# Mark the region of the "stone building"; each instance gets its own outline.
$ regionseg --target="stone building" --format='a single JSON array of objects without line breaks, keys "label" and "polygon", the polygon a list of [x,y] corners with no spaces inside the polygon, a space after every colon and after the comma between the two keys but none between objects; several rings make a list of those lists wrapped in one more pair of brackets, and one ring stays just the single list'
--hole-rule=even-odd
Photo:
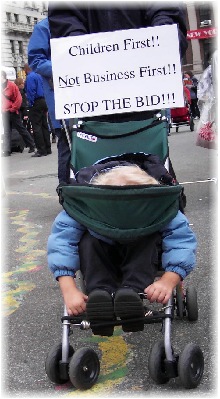
[{"label": "stone building", "polygon": [[7,67],[14,67],[16,71],[17,76],[23,77],[23,67],[26,62],[27,64],[27,48],[29,40],[35,24],[47,15],[48,1],[7,1],[2,4],[1,27],[1,65]]},{"label": "stone building", "polygon": [[[2,65],[15,68],[17,76],[22,76],[23,72],[23,67],[27,60],[27,45],[34,26],[37,22],[44,18],[47,14],[48,1],[7,1],[2,4],[2,19],[1,23],[2,27],[1,44]],[[217,17],[218,11],[217,6],[217,2],[213,1],[185,1],[186,9],[186,20],[188,32],[188,38],[189,44],[186,55],[183,60],[183,71],[192,70],[196,75],[200,75],[207,66],[210,55],[216,47],[217,25]]]}]

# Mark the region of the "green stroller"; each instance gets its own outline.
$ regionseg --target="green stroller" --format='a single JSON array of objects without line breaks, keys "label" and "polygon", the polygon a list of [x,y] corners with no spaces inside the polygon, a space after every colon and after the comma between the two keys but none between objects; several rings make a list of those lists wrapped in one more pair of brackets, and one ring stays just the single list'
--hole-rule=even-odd
[{"label": "green stroller", "polygon": [[[173,218],[181,207],[181,199],[182,187],[178,184],[159,186],[129,186],[113,187],[70,184],[58,186],[59,200],[66,212],[76,220],[96,232],[110,238],[119,239],[138,238],[151,234],[159,229]],[[132,153],[144,155],[149,154],[156,154],[169,171],[169,159],[167,133],[167,122],[163,118],[161,113],[150,119],[125,122],[116,122],[80,121],[75,124],[72,131],[71,170],[72,176],[83,167],[89,166],[102,159]],[[181,319],[187,316],[189,321],[196,321],[198,317],[197,294],[193,286],[184,291],[183,285],[179,284],[174,291],[172,297],[167,304],[158,310],[147,311],[144,317],[144,324],[161,323],[164,340],[157,341],[150,352],[148,365],[150,377],[158,384],[164,384],[172,378],[179,377],[182,386],[189,389],[197,387],[202,379],[204,364],[203,353],[198,345],[189,342],[179,356],[174,353],[171,342],[171,324],[175,316]],[[65,306],[62,320],[62,342],[52,347],[47,356],[45,366],[47,375],[52,382],[58,384],[65,383],[70,380],[74,387],[82,390],[91,388],[97,381],[100,371],[100,363],[99,358],[95,351],[88,347],[80,348],[75,351],[69,341],[69,337],[74,327],[86,330],[91,328],[93,324],[86,319],[86,315],[68,316]],[[103,325],[121,325],[127,321],[117,320],[111,321],[102,321]],[[82,273],[78,272],[77,279],[81,289],[85,290]],[[158,269],[158,277],[163,272]]]}]

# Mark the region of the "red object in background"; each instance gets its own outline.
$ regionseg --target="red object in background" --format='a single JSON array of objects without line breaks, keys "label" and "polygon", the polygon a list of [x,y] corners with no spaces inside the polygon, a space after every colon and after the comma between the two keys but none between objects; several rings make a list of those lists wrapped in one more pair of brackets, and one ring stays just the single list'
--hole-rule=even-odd
[{"label": "red object in background", "polygon": [[185,86],[183,86],[184,93],[184,97],[187,101],[190,105],[191,103],[191,99],[190,90]]},{"label": "red object in background", "polygon": [[208,28],[205,28],[194,30],[187,31],[187,38],[188,40],[197,39],[205,39],[218,36],[217,35],[217,28],[210,27],[206,27]]},{"label": "red object in background", "polygon": [[179,123],[190,122],[190,116],[189,109],[186,105],[186,107],[176,108],[172,108],[171,110],[171,114],[172,122],[175,123]]}]

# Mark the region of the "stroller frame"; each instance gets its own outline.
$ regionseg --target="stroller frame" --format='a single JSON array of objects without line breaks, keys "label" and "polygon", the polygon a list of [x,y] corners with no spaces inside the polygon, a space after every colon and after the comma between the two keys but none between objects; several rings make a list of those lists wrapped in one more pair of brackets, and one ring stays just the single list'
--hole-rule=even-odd
[{"label": "stroller frame", "polygon": [[[172,378],[179,377],[181,385],[188,389],[197,387],[202,379],[204,364],[203,354],[199,346],[193,343],[186,345],[181,354],[177,356],[174,352],[171,341],[171,332],[172,322],[175,316],[181,319],[187,317],[189,321],[196,321],[198,318],[197,294],[195,288],[191,286],[185,290],[180,282],[175,289],[171,298],[166,305],[155,311],[147,308],[144,318],[132,319],[132,322],[142,320],[144,324],[161,323],[162,327],[163,340],[158,341],[151,350],[149,358],[149,373],[152,379],[158,384],[164,384]],[[69,338],[73,332],[73,327],[82,330],[88,330],[93,327],[101,327],[110,325],[119,326],[129,323],[130,319],[98,322],[89,322],[85,314],[77,316],[69,316],[64,305],[64,313],[61,319],[62,325],[62,342],[54,346],[50,351],[46,359],[45,366],[47,375],[52,382],[60,384],[64,383],[70,380],[74,387],[82,390],[91,388],[97,381],[100,371],[100,362],[98,356],[94,350],[88,347],[81,348],[74,351],[73,347],[70,345]],[[77,283],[83,292],[85,292],[85,287],[82,274],[79,270],[76,275]],[[74,154],[72,164],[75,170],[79,170],[82,166],[78,160],[76,154]],[[164,150],[164,145],[162,145],[162,154],[158,154],[167,166],[168,150]],[[167,126],[165,121],[161,140],[164,140],[167,144]],[[80,128],[83,132],[82,122],[74,126],[73,136]],[[89,124],[87,124],[85,130],[86,134],[95,133],[89,131]],[[62,204],[62,187],[58,192]],[[156,117],[162,122],[162,114]],[[158,271],[157,278],[164,272]],[[74,141],[71,146],[76,150]],[[88,165],[93,161],[90,158]],[[140,296],[145,296],[145,294],[140,293]],[[77,166],[74,162],[78,162]]]}]

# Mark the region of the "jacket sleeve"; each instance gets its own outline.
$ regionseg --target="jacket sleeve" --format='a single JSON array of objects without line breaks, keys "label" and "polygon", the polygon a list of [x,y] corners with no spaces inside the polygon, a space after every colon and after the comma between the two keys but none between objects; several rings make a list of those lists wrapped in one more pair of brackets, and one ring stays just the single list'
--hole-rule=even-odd
[{"label": "jacket sleeve", "polygon": [[28,62],[33,71],[49,79],[52,77],[52,69],[50,49],[50,35],[48,21],[46,20],[35,25],[34,29],[29,41],[28,48]]},{"label": "jacket sleeve", "polygon": [[61,276],[70,276],[74,277],[76,272],[79,268],[80,264],[79,259],[78,249],[78,245],[85,230],[85,227],[81,225],[68,215],[65,211],[61,211],[56,218],[52,226],[51,234],[48,239],[47,249],[48,259],[48,266],[50,270],[53,274],[56,279]]},{"label": "jacket sleeve", "polygon": [[178,30],[180,47],[180,51],[181,59],[185,53],[188,46],[187,37],[187,32],[185,18],[186,20],[186,9],[183,2],[168,3],[164,2],[147,2],[146,18],[148,22],[149,26],[158,26],[163,25],[178,24]]},{"label": "jacket sleeve", "polygon": [[188,221],[184,214],[179,211],[174,219],[169,223],[161,230],[162,236],[162,266],[165,271],[169,271],[174,272],[180,275],[183,280],[192,270],[195,266],[196,260],[196,253],[197,243],[195,235],[189,226]]}]

